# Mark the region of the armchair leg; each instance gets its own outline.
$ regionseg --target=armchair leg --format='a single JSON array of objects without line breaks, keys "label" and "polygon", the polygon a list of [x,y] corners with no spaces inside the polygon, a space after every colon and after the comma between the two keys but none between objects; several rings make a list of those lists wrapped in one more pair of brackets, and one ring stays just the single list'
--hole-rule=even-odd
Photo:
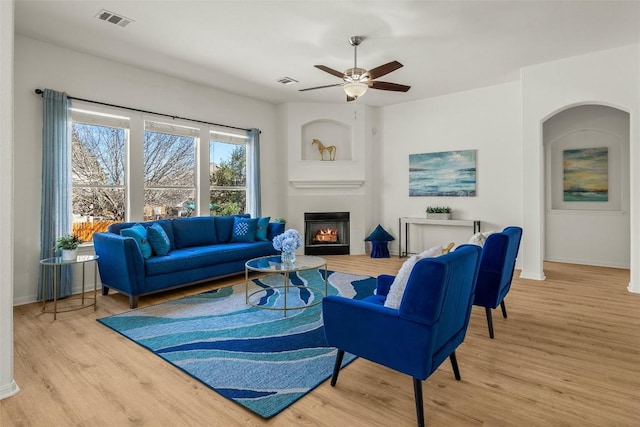
[{"label": "armchair leg", "polygon": [[494,337],[491,308],[487,307],[485,307],[486,316],[488,324],[489,335],[492,340]]},{"label": "armchair leg", "polygon": [[109,293],[109,287],[108,287],[103,284],[102,287],[102,294],[103,296],[107,296]]},{"label": "armchair leg", "polygon": [[455,352],[454,350],[450,355],[450,359],[456,380],[460,381],[461,379],[456,357]]},{"label": "armchair leg", "polygon": [[331,380],[331,384],[332,388],[336,384],[340,370],[344,354],[344,350],[342,350],[338,349],[335,361],[334,368]]},{"label": "armchair leg", "polygon": [[506,305],[505,307],[504,299],[500,304],[502,311],[503,317],[506,318],[507,318]]},{"label": "armchair leg", "polygon": [[422,385],[422,381],[416,378],[413,378],[416,409],[417,423],[418,427],[424,427],[424,412],[423,408]]}]

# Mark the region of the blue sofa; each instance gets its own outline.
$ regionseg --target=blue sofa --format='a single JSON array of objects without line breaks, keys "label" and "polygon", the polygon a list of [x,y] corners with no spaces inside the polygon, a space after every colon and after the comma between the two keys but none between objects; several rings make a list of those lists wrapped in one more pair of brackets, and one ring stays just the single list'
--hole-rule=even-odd
[{"label": "blue sofa", "polygon": [[[267,230],[255,236],[236,236],[236,228],[241,221],[246,223],[245,230],[248,225],[257,224],[258,219],[251,220],[248,215],[236,215],[231,216],[180,218],[137,223],[121,223],[109,225],[108,232],[94,234],[93,239],[102,285],[102,294],[106,296],[111,288],[129,296],[130,308],[136,308],[140,296],[236,274],[243,273],[245,262],[252,258],[278,254],[272,244],[272,238],[284,231],[284,224],[261,221],[262,226],[267,225]],[[149,256],[149,250],[145,255],[144,240],[121,235],[121,231],[140,224],[148,231],[155,222],[164,230],[168,253],[162,256],[154,252]]]}]

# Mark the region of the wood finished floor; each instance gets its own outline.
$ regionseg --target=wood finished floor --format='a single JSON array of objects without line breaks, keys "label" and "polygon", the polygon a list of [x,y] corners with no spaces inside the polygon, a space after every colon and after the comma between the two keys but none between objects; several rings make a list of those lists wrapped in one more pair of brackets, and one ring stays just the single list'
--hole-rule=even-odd
[{"label": "wood finished floor", "polygon": [[[640,295],[628,293],[629,271],[558,263],[545,263],[546,282],[519,279],[517,271],[506,303],[509,319],[503,319],[499,310],[494,310],[495,340],[489,340],[483,308],[474,307],[466,339],[457,352],[462,381],[456,382],[447,361],[423,385],[426,424],[430,426],[640,426]],[[335,389],[327,381],[277,416],[264,420],[218,394],[136,344],[100,324],[94,319],[129,310],[126,297],[116,294],[99,296],[97,312],[88,309],[60,314],[54,323],[51,314],[41,314],[38,303],[14,307],[15,379],[22,391],[0,402],[0,427],[26,426],[415,426],[412,378],[359,358],[343,370]],[[331,270],[372,275],[397,272],[402,259],[373,259],[366,256],[327,256]],[[140,307],[242,281],[241,275],[208,284],[140,299]]]}]

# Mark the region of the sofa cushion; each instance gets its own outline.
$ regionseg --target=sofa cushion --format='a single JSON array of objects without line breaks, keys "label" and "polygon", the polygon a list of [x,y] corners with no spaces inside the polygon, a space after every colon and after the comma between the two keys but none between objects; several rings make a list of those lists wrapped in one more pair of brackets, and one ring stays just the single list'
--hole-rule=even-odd
[{"label": "sofa cushion", "polygon": [[201,216],[203,217],[181,218],[172,220],[176,250],[188,247],[209,245],[217,243],[216,230],[214,217],[208,216]]},{"label": "sofa cushion", "polygon": [[171,249],[171,243],[167,234],[164,229],[161,225],[157,223],[153,223],[150,227],[147,228],[147,232],[148,240],[152,248],[154,254],[159,256],[163,256],[168,254]]},{"label": "sofa cushion", "polygon": [[147,276],[172,273],[177,271],[181,271],[238,261],[246,261],[247,259],[254,258],[276,253],[272,246],[271,242],[254,242],[250,243],[231,243],[185,248],[172,251],[166,256],[162,257],[151,257],[145,263],[145,270]]},{"label": "sofa cushion", "polygon": [[123,236],[133,238],[136,242],[141,251],[142,255],[145,259],[149,258],[152,254],[152,249],[147,239],[147,234],[146,227],[140,224],[136,224],[129,228],[121,229],[119,233]]},{"label": "sofa cushion", "polygon": [[258,219],[252,218],[246,218],[236,217],[234,219],[234,223],[231,240],[232,243],[245,243],[254,242],[255,238],[258,221]]},{"label": "sofa cushion", "polygon": [[226,243],[230,241],[232,236],[234,221],[236,217],[248,218],[251,216],[248,214],[243,214],[239,215],[219,216],[214,217],[215,219],[215,224],[217,235],[217,239],[218,243]]},{"label": "sofa cushion", "polygon": [[268,224],[267,233],[267,240],[269,241],[273,241],[273,238],[278,235],[284,233],[285,229],[285,223],[277,222],[272,222]]},{"label": "sofa cushion", "polygon": [[268,225],[270,220],[270,217],[262,217],[258,219],[256,232],[255,236],[255,240],[258,241],[268,241],[267,236]]}]

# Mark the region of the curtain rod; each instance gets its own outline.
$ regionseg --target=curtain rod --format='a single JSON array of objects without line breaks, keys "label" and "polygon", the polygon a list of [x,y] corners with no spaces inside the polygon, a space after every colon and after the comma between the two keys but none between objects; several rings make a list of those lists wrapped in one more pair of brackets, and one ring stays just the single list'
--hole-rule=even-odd
[{"label": "curtain rod", "polygon": [[[135,108],[123,106],[97,101],[74,97],[67,95],[67,99],[77,100],[101,105],[111,107],[119,108],[133,111],[167,117],[174,119],[178,119],[190,121],[204,124],[218,126],[233,129],[246,131],[250,131],[250,129],[216,123],[204,121],[193,119],[172,115],[161,113],[154,112]],[[35,89],[35,93],[42,96],[45,92],[41,89]],[[262,132],[259,130],[260,134]]]}]

